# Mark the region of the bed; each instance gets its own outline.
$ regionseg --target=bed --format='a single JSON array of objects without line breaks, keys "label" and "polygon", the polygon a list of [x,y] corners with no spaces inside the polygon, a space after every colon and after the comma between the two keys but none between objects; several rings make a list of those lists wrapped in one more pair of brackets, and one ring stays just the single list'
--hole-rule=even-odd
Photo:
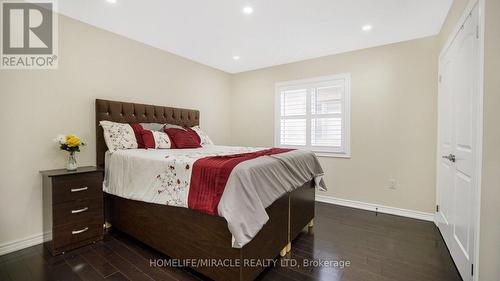
[{"label": "bed", "polygon": [[[115,228],[133,237],[172,258],[187,261],[194,260],[203,262],[196,264],[191,264],[194,270],[214,280],[253,280],[266,268],[262,266],[250,266],[244,261],[273,259],[280,255],[285,255],[291,248],[291,243],[306,225],[312,226],[314,215],[315,181],[311,180],[299,187],[281,196],[265,209],[269,219],[262,228],[250,241],[240,248],[234,248],[234,237],[228,229],[228,221],[222,217],[202,213],[191,209],[145,202],[106,193],[106,220]],[[102,168],[106,167],[106,153],[107,149],[99,122],[104,120],[123,123],[166,123],[188,127],[199,125],[200,112],[194,110],[97,99],[95,104],[96,124],[96,161],[98,166]],[[213,266],[216,261],[226,261],[230,266]]]}]

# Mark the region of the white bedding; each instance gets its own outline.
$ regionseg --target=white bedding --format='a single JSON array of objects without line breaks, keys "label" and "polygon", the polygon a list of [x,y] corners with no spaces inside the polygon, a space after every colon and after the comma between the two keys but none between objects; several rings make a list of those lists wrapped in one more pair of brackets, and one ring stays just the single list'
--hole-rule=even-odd
[{"label": "white bedding", "polygon": [[[269,218],[265,209],[284,194],[293,190],[314,179],[318,187],[325,188],[324,184],[321,178],[323,171],[314,153],[300,149],[284,153],[259,157],[241,162],[232,170],[217,208],[218,214],[227,220],[229,230],[233,236],[232,247],[240,248],[253,239]],[[106,160],[105,179],[102,187],[107,193],[129,199],[152,203],[188,208],[188,199],[193,163],[197,160],[205,157],[238,154],[258,151],[266,148],[238,147],[209,145],[202,148],[190,149],[163,149],[151,150],[139,149],[123,150],[112,153],[106,152]]]},{"label": "white bedding", "polygon": [[146,202],[182,207],[188,207],[188,197],[193,163],[197,160],[205,157],[227,155],[259,151],[265,148],[239,147],[208,145],[201,148],[191,149],[138,149],[120,150],[113,153],[106,152],[106,165],[105,180],[103,186],[103,190],[107,193],[130,199]]}]

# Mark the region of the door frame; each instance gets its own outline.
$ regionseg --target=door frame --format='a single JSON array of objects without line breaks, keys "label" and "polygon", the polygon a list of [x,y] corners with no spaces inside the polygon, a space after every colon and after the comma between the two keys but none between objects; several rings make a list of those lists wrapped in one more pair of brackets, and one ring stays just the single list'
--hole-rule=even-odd
[{"label": "door frame", "polygon": [[[478,90],[479,94],[478,99],[476,137],[477,148],[475,158],[475,173],[476,177],[475,181],[474,208],[474,212],[473,216],[474,222],[474,255],[473,259],[474,269],[472,281],[478,281],[479,258],[480,236],[480,221],[481,199],[482,160],[483,132],[483,107],[484,85],[484,50],[485,0],[470,0],[460,18],[440,52],[438,64],[446,52],[461,29],[462,25],[467,19],[472,11],[477,5],[478,9],[479,59],[478,68]],[[436,205],[440,202],[438,185],[436,180]],[[437,165],[439,165],[441,155],[436,155]],[[436,211],[435,222],[437,227],[437,213]],[[439,152],[439,142],[438,142],[436,152]],[[440,70],[437,74],[440,75]],[[437,171],[438,166],[435,166]]]}]

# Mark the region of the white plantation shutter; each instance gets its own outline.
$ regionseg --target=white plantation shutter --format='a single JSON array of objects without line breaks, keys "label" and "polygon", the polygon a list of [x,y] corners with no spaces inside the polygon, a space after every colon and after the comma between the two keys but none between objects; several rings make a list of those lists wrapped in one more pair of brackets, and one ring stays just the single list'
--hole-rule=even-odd
[{"label": "white plantation shutter", "polygon": [[282,147],[302,148],[309,149],[320,155],[345,156],[350,156],[349,124],[350,110],[350,79],[349,74],[280,83],[276,85],[276,145]]},{"label": "white plantation shutter", "polygon": [[299,145],[306,146],[306,124],[307,120],[306,118],[307,110],[306,106],[307,100],[307,89],[299,89],[297,90],[281,91],[281,113],[280,136],[281,144],[286,145]]}]

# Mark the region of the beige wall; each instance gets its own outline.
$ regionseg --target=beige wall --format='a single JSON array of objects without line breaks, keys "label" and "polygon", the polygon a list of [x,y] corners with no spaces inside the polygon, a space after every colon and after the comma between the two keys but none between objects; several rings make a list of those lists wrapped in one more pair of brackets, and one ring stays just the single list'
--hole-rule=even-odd
[{"label": "beige wall", "polygon": [[479,277],[481,281],[495,281],[500,280],[500,161],[500,110],[500,31],[500,0],[486,0],[485,27],[485,46],[484,85],[484,109],[483,116],[484,120],[483,131],[483,152],[481,210],[479,270]]},{"label": "beige wall", "polygon": [[0,188],[0,244],[42,233],[41,180],[38,170],[65,167],[65,154],[58,150],[52,139],[59,133],[74,133],[80,135],[88,144],[79,156],[79,164],[84,165],[95,165],[94,98],[101,98],[199,109],[201,113],[201,124],[217,143],[229,143],[230,75],[145,45],[64,17],[60,17],[59,28],[59,70],[39,71],[0,70],[0,117],[2,121],[2,133],[0,149],[0,177],[2,181]]},{"label": "beige wall", "polygon": [[[233,144],[255,146],[273,146],[274,126],[274,88],[276,82],[343,73],[351,73],[352,100],[351,129],[352,159],[328,158],[320,159],[326,174],[326,182],[329,189],[324,195],[347,199],[427,212],[433,212],[435,204],[435,173],[437,82],[437,44],[435,37],[426,38],[299,62],[238,74],[232,80],[232,111],[231,140]],[[389,179],[397,179],[397,190],[389,189]]]}]

